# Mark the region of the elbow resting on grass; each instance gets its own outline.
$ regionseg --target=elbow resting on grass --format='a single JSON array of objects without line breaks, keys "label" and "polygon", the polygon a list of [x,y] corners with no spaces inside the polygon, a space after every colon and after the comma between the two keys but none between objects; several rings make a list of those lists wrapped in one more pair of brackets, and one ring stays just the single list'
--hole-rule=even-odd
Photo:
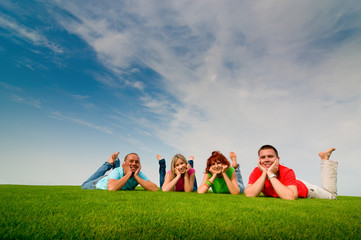
[{"label": "elbow resting on grass", "polygon": [[[290,195],[281,197],[280,195],[279,198],[286,200],[296,200],[298,199],[298,195],[297,193],[293,193]],[[244,192],[245,196],[248,197],[257,197],[261,194],[259,192],[258,194],[251,192],[253,191],[248,191],[250,190],[246,188]]]},{"label": "elbow resting on grass", "polygon": [[150,189],[149,190],[154,192],[158,191],[158,187],[156,186],[154,187],[153,187]]},{"label": "elbow resting on grass", "polygon": [[257,197],[260,195],[258,194],[252,194],[245,190],[244,193],[246,197]]}]

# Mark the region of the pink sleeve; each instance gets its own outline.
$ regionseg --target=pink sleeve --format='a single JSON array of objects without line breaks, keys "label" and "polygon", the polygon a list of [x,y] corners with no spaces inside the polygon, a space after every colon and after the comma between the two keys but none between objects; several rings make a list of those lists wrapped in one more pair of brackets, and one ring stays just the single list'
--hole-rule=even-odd
[{"label": "pink sleeve", "polygon": [[191,168],[188,172],[188,176],[193,175],[191,174],[195,173],[195,169],[193,168]]}]

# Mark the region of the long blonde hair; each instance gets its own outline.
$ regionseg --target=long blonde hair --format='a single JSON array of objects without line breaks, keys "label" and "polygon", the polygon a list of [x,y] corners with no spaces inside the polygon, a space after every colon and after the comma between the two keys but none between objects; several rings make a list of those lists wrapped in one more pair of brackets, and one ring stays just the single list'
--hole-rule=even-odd
[{"label": "long blonde hair", "polygon": [[185,157],[181,154],[177,154],[173,156],[171,163],[171,175],[173,180],[175,176],[175,165],[178,159],[181,159],[185,164],[189,164],[188,163]]}]

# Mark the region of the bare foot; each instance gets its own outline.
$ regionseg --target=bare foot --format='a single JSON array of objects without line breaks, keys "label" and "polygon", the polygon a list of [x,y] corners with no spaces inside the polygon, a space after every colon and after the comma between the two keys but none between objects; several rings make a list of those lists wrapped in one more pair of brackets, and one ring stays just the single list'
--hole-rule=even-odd
[{"label": "bare foot", "polygon": [[158,160],[162,160],[163,158],[159,155],[157,154],[156,156]]},{"label": "bare foot", "polygon": [[107,162],[111,164],[115,164],[114,163],[117,158],[119,154],[119,152],[114,152],[109,158]]},{"label": "bare foot", "polygon": [[336,148],[331,148],[323,152],[320,152],[319,155],[322,160],[329,160],[329,158],[331,155],[331,154],[335,149]]},{"label": "bare foot", "polygon": [[233,168],[237,168],[238,167],[236,155],[234,152],[230,152],[230,157],[232,161],[232,166]]},{"label": "bare foot", "polygon": [[189,157],[188,160],[192,160],[193,161],[194,160],[194,156],[193,155]]}]

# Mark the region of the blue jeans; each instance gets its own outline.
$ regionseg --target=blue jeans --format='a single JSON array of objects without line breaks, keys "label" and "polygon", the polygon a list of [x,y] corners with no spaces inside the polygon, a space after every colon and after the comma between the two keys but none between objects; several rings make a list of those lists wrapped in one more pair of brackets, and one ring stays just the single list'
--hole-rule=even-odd
[{"label": "blue jeans", "polygon": [[[161,159],[160,161],[159,159],[159,167],[160,183],[160,187],[162,190],[162,186],[164,182],[164,180],[166,173],[166,163],[165,159]],[[197,191],[197,185],[196,176],[194,180],[193,191]],[[193,160],[188,160],[188,162],[191,166],[193,169]]]},{"label": "blue jeans", "polygon": [[236,175],[238,186],[240,190],[240,193],[243,193],[245,188],[242,177],[241,172],[239,166],[239,164],[237,164],[237,168],[235,169]]},{"label": "blue jeans", "polygon": [[105,177],[105,173],[111,169],[113,169],[120,166],[120,162],[119,159],[116,159],[116,160],[113,165],[108,162],[106,162],[98,168],[94,174],[89,177],[82,185],[81,188],[84,189],[96,189],[96,185],[99,181],[100,180]]}]

